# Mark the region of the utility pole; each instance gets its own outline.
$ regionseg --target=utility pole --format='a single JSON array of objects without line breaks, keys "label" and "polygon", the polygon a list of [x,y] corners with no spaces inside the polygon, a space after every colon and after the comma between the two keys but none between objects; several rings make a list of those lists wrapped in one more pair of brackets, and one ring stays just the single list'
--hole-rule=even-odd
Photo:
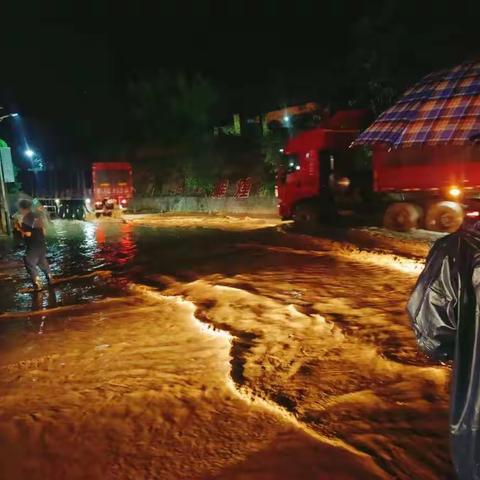
[{"label": "utility pole", "polygon": [[4,217],[5,227],[7,235],[11,235],[11,230],[10,213],[7,195],[6,196],[5,180],[3,162],[1,154],[0,157],[0,185],[1,185],[0,189],[2,209],[2,213]]}]

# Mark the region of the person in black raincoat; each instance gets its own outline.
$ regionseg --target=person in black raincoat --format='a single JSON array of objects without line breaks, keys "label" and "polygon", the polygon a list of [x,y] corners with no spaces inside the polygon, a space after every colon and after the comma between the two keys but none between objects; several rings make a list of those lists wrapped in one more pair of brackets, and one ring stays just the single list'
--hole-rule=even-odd
[{"label": "person in black raincoat", "polygon": [[416,336],[420,348],[432,358],[444,361],[453,360],[453,372],[451,388],[450,421],[451,444],[453,461],[459,480],[480,480],[480,272],[480,224],[473,226],[463,226],[460,230],[437,241],[429,253],[424,270],[420,276],[408,302],[407,308]]}]

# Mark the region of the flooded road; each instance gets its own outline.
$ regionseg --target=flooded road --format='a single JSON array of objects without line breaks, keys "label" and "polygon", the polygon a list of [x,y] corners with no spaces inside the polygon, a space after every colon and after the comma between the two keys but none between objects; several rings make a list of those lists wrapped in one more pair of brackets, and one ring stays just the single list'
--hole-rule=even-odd
[{"label": "flooded road", "polygon": [[125,223],[56,222],[49,236],[49,254],[54,275],[69,279],[48,292],[30,293],[21,262],[21,251],[11,252],[11,245],[2,243],[0,317],[0,469],[0,479],[133,478],[186,479],[452,479],[448,448],[448,368],[428,363],[418,352],[404,309],[406,299],[421,268],[421,262],[379,253],[361,252],[333,240],[288,234],[268,220],[138,216]]}]

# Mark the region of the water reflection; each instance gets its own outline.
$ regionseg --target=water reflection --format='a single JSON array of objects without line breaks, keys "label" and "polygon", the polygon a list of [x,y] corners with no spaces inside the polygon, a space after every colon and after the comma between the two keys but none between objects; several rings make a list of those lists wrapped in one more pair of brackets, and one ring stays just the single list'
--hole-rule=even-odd
[{"label": "water reflection", "polygon": [[54,308],[58,306],[57,293],[54,289],[49,289],[45,291],[35,292],[31,292],[31,309],[32,311],[50,308]]},{"label": "water reflection", "polygon": [[[121,275],[127,265],[133,261],[137,252],[137,247],[132,226],[126,223],[114,222],[88,222],[55,220],[47,232],[48,256],[54,275],[61,280],[67,277],[68,281],[58,284],[52,289],[34,293],[29,290],[29,281],[23,266],[23,249],[17,250],[13,249],[11,242],[6,239],[0,243],[3,255],[0,267],[0,277],[2,281],[2,295],[0,299],[0,312],[24,310],[36,310],[53,308],[63,305],[88,302],[117,294],[126,281]],[[82,278],[87,272],[94,272],[101,269],[114,271],[119,276],[117,280],[103,276]]]},{"label": "water reflection", "polygon": [[114,268],[124,265],[132,260],[136,253],[136,246],[133,236],[133,230],[131,225],[118,222],[104,222],[56,221],[49,237],[49,253],[53,258],[54,269],[60,276],[66,276],[76,273],[82,273],[107,266]]},{"label": "water reflection", "polygon": [[[166,275],[174,275],[191,270],[193,265],[201,261],[208,261],[217,256],[224,254],[223,249],[230,249],[224,239],[233,233],[209,229],[188,229],[171,226],[161,228],[138,226],[119,221],[101,221],[91,222],[55,220],[47,233],[48,257],[54,276],[61,279],[67,277],[68,281],[55,286],[55,298],[44,294],[33,297],[29,290],[30,285],[23,266],[23,250],[15,251],[7,240],[0,240],[0,246],[4,255],[0,264],[0,278],[2,282],[2,294],[0,298],[0,312],[25,311],[79,303],[85,303],[111,296],[121,295],[126,284],[132,279],[137,280],[151,273],[162,273]],[[111,277],[85,278],[85,273],[107,271],[112,273]]]},{"label": "water reflection", "polygon": [[94,251],[96,246],[97,238],[96,240],[96,235],[97,229],[95,224],[86,222],[84,226],[84,231],[85,237],[84,241],[85,249],[88,251]]},{"label": "water reflection", "polygon": [[123,223],[112,228],[97,227],[95,233],[96,244],[95,253],[96,260],[100,262],[103,266],[107,265],[113,269],[119,269],[130,262],[135,258],[137,251],[137,246],[133,234],[133,228],[131,224]]}]

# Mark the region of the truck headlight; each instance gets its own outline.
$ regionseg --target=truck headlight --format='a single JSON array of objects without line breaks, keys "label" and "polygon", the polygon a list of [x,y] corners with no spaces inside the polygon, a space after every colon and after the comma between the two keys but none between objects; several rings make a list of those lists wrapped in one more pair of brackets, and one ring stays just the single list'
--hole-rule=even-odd
[{"label": "truck headlight", "polygon": [[449,196],[456,199],[457,198],[461,195],[462,192],[461,189],[456,186],[453,186],[449,188],[448,192]]}]

